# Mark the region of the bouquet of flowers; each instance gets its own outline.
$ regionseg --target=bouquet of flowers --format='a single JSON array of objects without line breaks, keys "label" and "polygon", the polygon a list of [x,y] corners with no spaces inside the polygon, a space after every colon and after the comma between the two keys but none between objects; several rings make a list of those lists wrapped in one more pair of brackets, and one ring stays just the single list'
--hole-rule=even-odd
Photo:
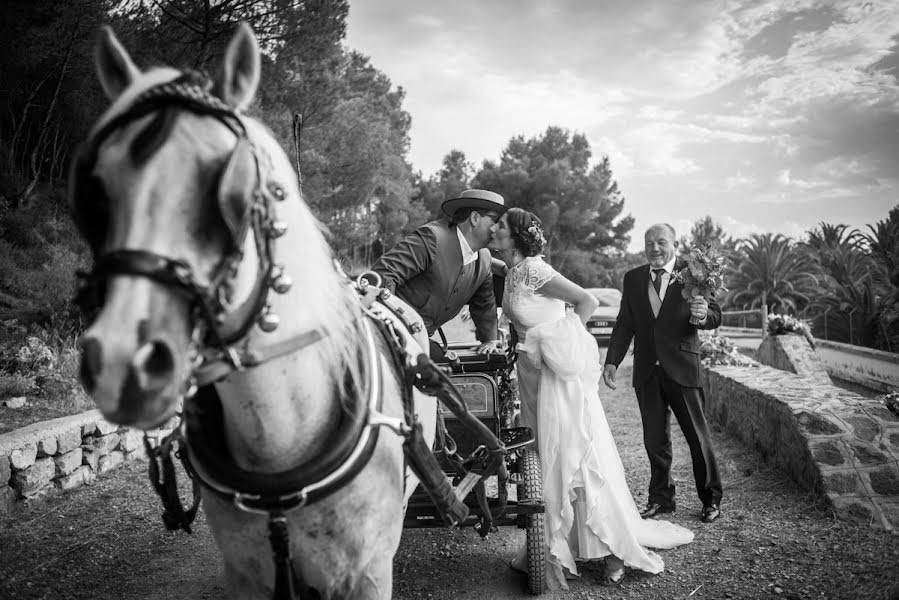
[{"label": "bouquet of flowers", "polygon": [[740,353],[736,345],[731,342],[727,337],[717,335],[713,335],[710,331],[700,331],[699,335],[701,343],[700,352],[700,358],[703,365],[708,366],[724,365],[748,367],[754,367],[759,365],[754,360]]},{"label": "bouquet of flowers", "polygon": [[899,416],[899,391],[895,390],[887,394],[882,395],[878,397],[883,403],[891,412],[897,416]]},{"label": "bouquet of flowers", "polygon": [[769,314],[767,320],[767,332],[772,335],[782,335],[790,333],[802,335],[809,343],[813,350],[815,346],[811,331],[811,327],[809,323],[788,315]]},{"label": "bouquet of flowers", "polygon": [[[702,296],[708,301],[718,293],[727,291],[723,284],[723,276],[726,264],[726,259],[716,248],[708,243],[703,244],[694,244],[689,254],[686,258],[687,266],[673,273],[674,279],[683,285],[682,296],[686,300]],[[699,323],[691,315],[690,322],[695,325]]]}]

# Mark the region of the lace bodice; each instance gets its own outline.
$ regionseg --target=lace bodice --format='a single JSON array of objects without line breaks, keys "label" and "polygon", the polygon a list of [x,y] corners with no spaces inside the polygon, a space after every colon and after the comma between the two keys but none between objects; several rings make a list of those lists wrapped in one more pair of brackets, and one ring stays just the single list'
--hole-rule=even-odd
[{"label": "lace bodice", "polygon": [[518,333],[520,341],[524,341],[529,329],[541,323],[557,321],[565,316],[565,305],[563,301],[543,295],[540,290],[545,283],[559,274],[539,256],[526,258],[508,270],[504,289],[503,312],[510,320]]}]

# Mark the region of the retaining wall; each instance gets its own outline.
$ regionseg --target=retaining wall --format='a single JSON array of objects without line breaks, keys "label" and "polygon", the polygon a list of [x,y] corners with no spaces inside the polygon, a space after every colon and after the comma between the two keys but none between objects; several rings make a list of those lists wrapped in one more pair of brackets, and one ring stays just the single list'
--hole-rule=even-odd
[{"label": "retaining wall", "polygon": [[[83,413],[34,424],[0,435],[0,515],[13,509],[20,500],[36,496],[50,489],[72,489],[92,482],[97,476],[114,468],[126,461],[146,457],[141,432],[112,424],[102,418],[96,409]],[[168,434],[175,425],[174,420],[164,428],[147,432],[154,443]]]},{"label": "retaining wall", "polygon": [[856,383],[885,392],[899,390],[899,354],[891,353],[843,343],[824,340],[815,340],[817,354],[830,374],[841,379]]},{"label": "retaining wall", "polygon": [[820,363],[807,343],[799,336],[771,336],[770,347],[758,355],[786,361],[780,364],[800,365],[798,374],[765,365],[753,368],[720,366],[706,369],[706,415],[724,427],[727,432],[757,450],[766,460],[785,472],[804,487],[826,498],[841,517],[860,521],[896,533],[899,528],[899,418],[879,402],[836,387],[820,376]]}]

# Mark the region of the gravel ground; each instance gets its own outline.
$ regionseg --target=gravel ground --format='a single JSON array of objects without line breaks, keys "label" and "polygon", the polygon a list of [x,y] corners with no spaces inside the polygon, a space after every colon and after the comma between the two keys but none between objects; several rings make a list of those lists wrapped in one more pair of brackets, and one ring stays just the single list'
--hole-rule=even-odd
[{"label": "gravel ground", "polygon": [[[756,453],[712,428],[722,472],[725,494],[722,519],[712,524],[701,524],[689,464],[689,451],[675,425],[675,477],[679,484],[678,510],[670,520],[696,531],[694,543],[662,553],[667,570],[656,576],[630,570],[622,587],[613,589],[598,586],[602,564],[588,564],[569,592],[545,594],[545,598],[586,598],[697,599],[703,598],[880,599],[899,598],[899,537],[859,524],[836,520],[830,510],[763,462]],[[35,599],[218,598],[225,592],[219,584],[216,549],[201,513],[193,536],[165,532],[159,519],[160,508],[144,474],[146,462],[127,464],[85,488],[36,500],[0,521],[0,598]],[[524,578],[507,565],[524,538],[523,530],[504,528],[482,541],[472,530],[406,530],[395,563],[395,599],[526,598]],[[630,369],[623,369],[618,391],[602,390],[602,398],[638,506],[645,502],[649,468],[642,445],[639,414],[629,381]]]}]

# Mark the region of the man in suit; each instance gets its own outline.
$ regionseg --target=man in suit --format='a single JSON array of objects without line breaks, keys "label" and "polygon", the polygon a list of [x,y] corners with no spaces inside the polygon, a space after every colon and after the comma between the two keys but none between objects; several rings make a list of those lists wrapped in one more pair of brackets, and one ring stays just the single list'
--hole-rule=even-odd
[{"label": "man in suit", "polygon": [[486,354],[497,351],[497,314],[491,267],[491,256],[487,248],[502,214],[507,210],[501,195],[485,190],[472,189],[464,191],[458,198],[446,200],[440,208],[447,218],[427,223],[408,235],[380,257],[371,268],[382,277],[382,284],[414,308],[420,315],[430,336],[442,325],[456,316],[464,305],[468,304],[479,342],[477,352]]},{"label": "man in suit", "polygon": [[[712,522],[720,516],[721,481],[703,409],[704,394],[701,386],[698,329],[716,329],[721,323],[721,312],[717,302],[698,297],[686,302],[681,295],[682,285],[673,279],[672,273],[687,265],[675,255],[678,244],[673,226],[658,223],[645,232],[645,254],[650,263],[627,272],[624,277],[622,300],[617,322],[611,336],[603,372],[605,384],[614,390],[617,368],[634,339],[633,384],[641,413],[645,445],[651,468],[648,504],[640,514],[645,518],[675,510],[675,486],[670,473],[672,450],[669,413],[673,412],[689,444],[697,492],[703,506],[701,517],[704,522]],[[690,324],[690,316],[699,321],[699,325]]]}]

